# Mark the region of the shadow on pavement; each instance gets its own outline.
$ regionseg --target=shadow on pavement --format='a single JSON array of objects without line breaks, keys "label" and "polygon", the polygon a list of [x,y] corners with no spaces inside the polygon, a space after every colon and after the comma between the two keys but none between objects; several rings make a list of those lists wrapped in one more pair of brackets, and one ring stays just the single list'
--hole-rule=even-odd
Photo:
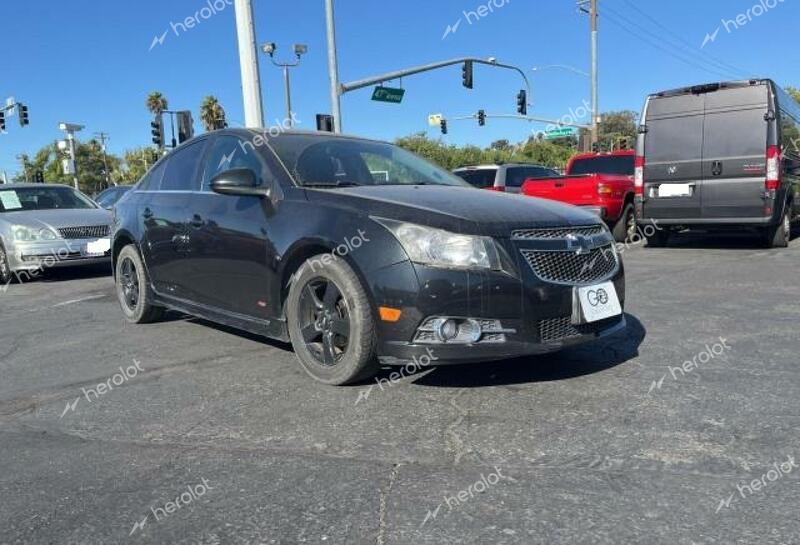
[{"label": "shadow on pavement", "polygon": [[[753,232],[702,232],[698,231],[674,234],[670,237],[667,249],[707,249],[730,250],[761,250],[768,251],[765,246],[760,234]],[[792,232],[792,240],[795,241],[800,235],[800,226],[794,226]]]}]

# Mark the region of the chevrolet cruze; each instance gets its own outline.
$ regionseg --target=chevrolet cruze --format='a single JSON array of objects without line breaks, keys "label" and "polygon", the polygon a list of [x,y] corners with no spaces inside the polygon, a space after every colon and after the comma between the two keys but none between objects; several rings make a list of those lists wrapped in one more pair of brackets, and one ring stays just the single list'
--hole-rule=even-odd
[{"label": "chevrolet cruze", "polygon": [[155,322],[168,308],[292,344],[302,368],[315,379],[328,384],[347,384],[370,377],[381,366],[400,366],[427,360],[437,365],[494,360],[549,352],[623,330],[624,268],[608,229],[592,214],[555,202],[476,190],[457,177],[392,144],[324,133],[287,132],[274,137],[248,130],[222,130],[195,138],[165,157],[115,206],[112,253],[118,297],[124,316],[133,323]]}]

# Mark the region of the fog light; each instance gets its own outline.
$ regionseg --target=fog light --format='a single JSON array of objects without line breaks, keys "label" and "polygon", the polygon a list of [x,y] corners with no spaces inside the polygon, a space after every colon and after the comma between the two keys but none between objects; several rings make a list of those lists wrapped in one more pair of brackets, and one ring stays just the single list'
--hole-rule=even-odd
[{"label": "fog light", "polygon": [[447,320],[440,321],[436,330],[437,336],[441,342],[449,342],[458,337],[459,327],[455,320],[451,319],[445,319]]}]

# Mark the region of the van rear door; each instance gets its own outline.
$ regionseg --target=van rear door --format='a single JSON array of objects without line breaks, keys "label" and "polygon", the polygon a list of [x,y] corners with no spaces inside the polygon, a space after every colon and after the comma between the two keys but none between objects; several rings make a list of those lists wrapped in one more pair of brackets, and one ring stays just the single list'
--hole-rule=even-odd
[{"label": "van rear door", "polygon": [[644,151],[646,157],[643,217],[650,219],[699,219],[702,213],[703,139],[705,98],[703,94],[680,94],[651,97],[648,103],[645,124],[646,128]]},{"label": "van rear door", "polygon": [[768,122],[766,118],[769,108],[769,96],[768,87],[765,83],[740,87],[725,88],[705,94],[705,118],[703,155],[702,216],[709,219],[740,218],[754,218],[763,216],[764,205],[763,194],[766,175],[766,154],[768,138]]}]

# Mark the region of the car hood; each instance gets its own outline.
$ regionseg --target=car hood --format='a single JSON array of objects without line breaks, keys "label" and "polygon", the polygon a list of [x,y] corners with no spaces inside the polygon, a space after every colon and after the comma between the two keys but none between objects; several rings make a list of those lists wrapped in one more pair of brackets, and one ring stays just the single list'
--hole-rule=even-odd
[{"label": "car hood", "polygon": [[341,207],[379,217],[420,224],[466,234],[474,234],[501,237],[508,237],[513,229],[544,227],[583,226],[599,224],[597,216],[573,206],[553,201],[492,191],[450,186],[359,186],[361,187],[326,189],[307,189],[308,200]]},{"label": "car hood", "polygon": [[0,222],[9,225],[15,225],[36,228],[48,227],[53,230],[69,227],[111,225],[112,219],[112,212],[102,209],[58,209],[54,210],[28,211],[6,212],[0,214]]}]

